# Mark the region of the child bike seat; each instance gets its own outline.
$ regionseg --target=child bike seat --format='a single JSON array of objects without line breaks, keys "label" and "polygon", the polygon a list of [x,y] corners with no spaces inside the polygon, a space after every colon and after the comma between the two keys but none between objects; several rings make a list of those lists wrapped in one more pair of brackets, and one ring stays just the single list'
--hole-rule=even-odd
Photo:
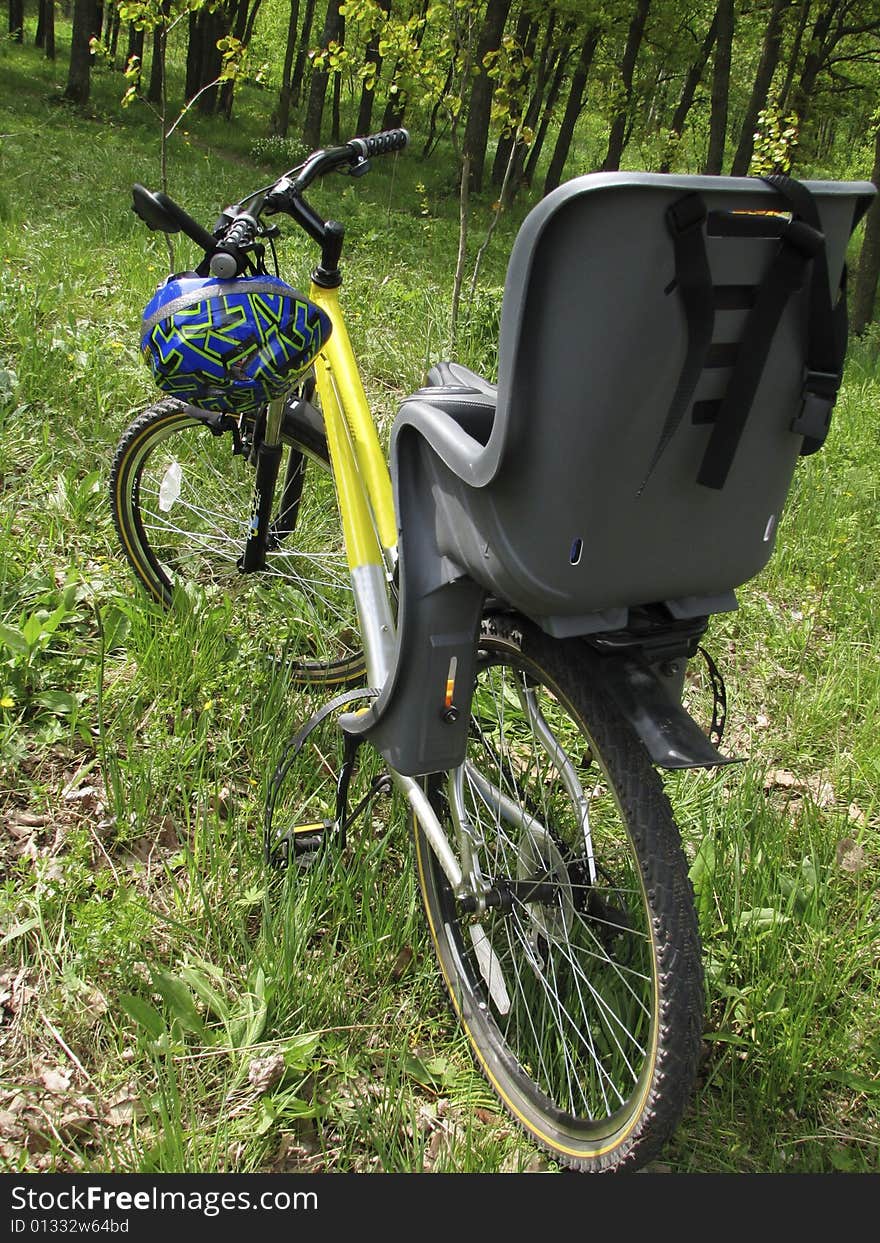
[{"label": "child bike seat", "polygon": [[463,761],[480,615],[488,593],[560,638],[626,629],[632,609],[655,606],[672,619],[696,618],[736,607],[735,589],[761,571],[772,551],[797,459],[823,444],[842,371],[846,344],[845,253],[849,238],[875,192],[872,184],[622,173],[594,173],[565,183],[539,203],[524,221],[512,250],[503,297],[497,389],[455,362],[438,364],[427,385],[404,401],[393,427],[391,459],[400,533],[400,608],[396,667],[371,710],[345,725],[369,737],[397,771],[412,775],[447,769]]}]

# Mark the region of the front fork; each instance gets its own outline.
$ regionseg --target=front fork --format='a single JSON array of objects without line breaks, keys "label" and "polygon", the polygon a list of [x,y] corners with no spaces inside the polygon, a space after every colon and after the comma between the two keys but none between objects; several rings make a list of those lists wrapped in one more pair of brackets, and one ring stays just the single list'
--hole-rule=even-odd
[{"label": "front fork", "polygon": [[283,447],[281,436],[285,404],[283,397],[270,402],[267,410],[265,430],[262,438],[256,447],[255,478],[252,505],[248,524],[247,539],[238,567],[242,573],[250,573],[264,569],[271,519],[272,507]]}]

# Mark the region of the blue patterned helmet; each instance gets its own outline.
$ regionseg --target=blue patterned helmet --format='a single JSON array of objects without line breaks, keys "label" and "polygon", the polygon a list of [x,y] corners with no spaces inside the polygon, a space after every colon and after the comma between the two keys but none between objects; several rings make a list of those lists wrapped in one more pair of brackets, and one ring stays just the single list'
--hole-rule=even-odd
[{"label": "blue patterned helmet", "polygon": [[283,396],[317,355],[331,332],[331,322],[322,310],[282,280],[269,275],[243,276],[230,280],[200,277],[192,272],[170,277],[157,291],[143,312],[141,349],[160,389],[202,408],[219,412],[252,413],[269,400]]}]

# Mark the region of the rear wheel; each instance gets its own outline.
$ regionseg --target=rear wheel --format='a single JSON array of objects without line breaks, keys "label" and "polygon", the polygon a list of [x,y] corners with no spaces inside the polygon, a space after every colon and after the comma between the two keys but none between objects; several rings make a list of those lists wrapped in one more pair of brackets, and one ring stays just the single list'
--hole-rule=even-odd
[{"label": "rear wheel", "polygon": [[246,541],[253,496],[254,470],[248,459],[254,433],[254,420],[202,416],[176,400],[164,400],[143,412],[124,433],[116,453],[110,477],[110,498],[116,529],[124,552],[140,583],[156,602],[170,608],[183,592],[197,607],[228,600],[233,627],[285,650],[297,678],[302,682],[337,683],[358,679],[363,669],[354,604],[326,443],[322,435],[287,412],[283,429],[284,452],[275,494],[287,498],[274,509],[275,525],[263,570],[243,574],[238,565]]},{"label": "rear wheel", "polygon": [[485,910],[475,912],[456,899],[421,829],[415,828],[418,874],[431,934],[445,981],[478,1063],[508,1110],[538,1143],[565,1165],[588,1171],[635,1169],[656,1154],[677,1124],[693,1090],[701,1038],[703,1003],[700,941],[686,864],[667,798],[640,742],[580,665],[578,641],[556,642],[524,623],[498,619],[485,622],[466,764],[433,785],[434,805],[476,886],[485,892]]}]

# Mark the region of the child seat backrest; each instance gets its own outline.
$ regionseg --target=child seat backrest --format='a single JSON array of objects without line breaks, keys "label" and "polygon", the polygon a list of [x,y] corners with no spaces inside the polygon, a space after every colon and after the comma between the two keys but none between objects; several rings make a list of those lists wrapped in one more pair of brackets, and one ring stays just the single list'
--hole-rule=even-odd
[{"label": "child seat backrest", "polygon": [[[843,358],[845,309],[837,300],[849,238],[875,190],[869,183],[808,183],[795,202],[759,179],[616,173],[577,177],[546,198],[526,217],[511,254],[502,309],[497,410],[491,435],[467,482],[443,472],[439,550],[555,634],[570,634],[625,625],[628,608],[660,601],[682,617],[731,607],[730,592],[761,570],[771,553],[797,458],[805,448],[816,447],[836,392],[824,358]],[[812,366],[830,399],[805,392],[805,370]],[[811,227],[799,218],[801,211],[817,213]]]}]

